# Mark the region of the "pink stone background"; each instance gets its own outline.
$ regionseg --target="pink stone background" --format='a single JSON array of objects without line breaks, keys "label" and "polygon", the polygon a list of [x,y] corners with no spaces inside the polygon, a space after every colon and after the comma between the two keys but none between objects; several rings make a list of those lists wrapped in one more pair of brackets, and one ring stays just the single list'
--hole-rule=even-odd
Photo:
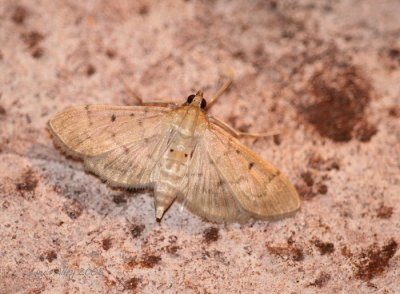
[{"label": "pink stone background", "polygon": [[[400,155],[400,1],[371,1],[150,1],[0,0],[0,293],[118,293],[122,291],[146,293],[400,293]],[[141,193],[112,189],[84,170],[82,163],[67,158],[54,147],[46,129],[46,122],[56,112],[68,106],[91,103],[134,105],[136,101],[126,90],[123,80],[146,100],[172,100],[180,103],[195,90],[202,88],[208,96],[212,95],[232,70],[235,82],[229,91],[210,111],[238,129],[257,132],[280,129],[281,135],[271,138],[242,141],[289,176],[303,198],[303,207],[294,217],[274,222],[220,225],[205,222],[175,204],[160,224],[155,221],[153,203],[149,192]]]}]

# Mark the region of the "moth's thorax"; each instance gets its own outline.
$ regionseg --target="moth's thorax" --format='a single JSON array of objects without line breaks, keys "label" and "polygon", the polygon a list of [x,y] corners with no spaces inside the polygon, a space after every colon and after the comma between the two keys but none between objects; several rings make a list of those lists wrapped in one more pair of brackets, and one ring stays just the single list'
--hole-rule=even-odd
[{"label": "moth's thorax", "polygon": [[179,129],[183,135],[189,136],[193,135],[199,123],[204,116],[204,112],[198,107],[193,105],[188,105],[190,106],[183,106],[180,112],[178,120],[179,125]]},{"label": "moth's thorax", "polygon": [[169,149],[165,152],[164,157],[166,161],[165,167],[169,169],[174,169],[178,174],[183,170],[182,165],[186,165],[190,158],[194,148],[196,132],[203,127],[201,122],[204,121],[204,113],[200,108],[188,105],[190,106],[183,106],[181,109],[177,110],[177,118],[173,127],[173,135],[170,142]]}]

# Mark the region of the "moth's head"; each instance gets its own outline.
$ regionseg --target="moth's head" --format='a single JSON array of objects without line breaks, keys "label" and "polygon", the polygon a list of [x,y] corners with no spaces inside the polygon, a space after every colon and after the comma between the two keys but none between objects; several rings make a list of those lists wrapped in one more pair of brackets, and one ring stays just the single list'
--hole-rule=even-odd
[{"label": "moth's head", "polygon": [[188,96],[186,103],[188,105],[190,105],[198,107],[204,110],[206,108],[207,104],[206,100],[203,97],[203,93],[201,90],[196,93],[189,96]]}]

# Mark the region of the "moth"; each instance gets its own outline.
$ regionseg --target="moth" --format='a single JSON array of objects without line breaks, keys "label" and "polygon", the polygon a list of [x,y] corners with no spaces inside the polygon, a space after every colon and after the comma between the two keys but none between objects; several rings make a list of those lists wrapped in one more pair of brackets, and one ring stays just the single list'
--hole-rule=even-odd
[{"label": "moth", "polygon": [[[154,192],[155,217],[160,220],[174,201],[178,201],[193,213],[207,220],[215,222],[243,222],[251,218],[258,219],[271,219],[283,217],[293,213],[300,208],[300,200],[295,188],[279,170],[239,142],[240,134],[223,122],[207,114],[207,103],[201,90],[187,97],[186,103],[179,105],[168,103],[150,103],[136,106],[87,105],[68,108],[57,114],[48,122],[48,128],[58,146],[69,155],[82,159],[87,169],[112,185],[129,188],[152,188]],[[224,87],[211,100],[209,106],[223,93]]]}]

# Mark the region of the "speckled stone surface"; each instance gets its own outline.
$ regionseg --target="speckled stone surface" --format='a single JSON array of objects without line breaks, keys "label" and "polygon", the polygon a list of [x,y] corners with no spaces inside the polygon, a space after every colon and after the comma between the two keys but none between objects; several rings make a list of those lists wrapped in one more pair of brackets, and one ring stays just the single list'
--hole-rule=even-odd
[{"label": "speckled stone surface", "polygon": [[[0,0],[0,293],[117,293],[121,292],[156,293],[400,293],[400,81],[400,1],[144,1]],[[203,221],[175,204],[159,224],[155,219],[151,192],[132,192],[111,188],[84,170],[82,163],[65,157],[53,144],[46,129],[46,122],[56,112],[67,106],[92,103],[132,105],[138,102],[126,91],[125,82],[146,100],[170,100],[181,102],[195,90],[202,88],[208,97],[214,93],[230,71],[234,73],[234,85],[210,111],[239,130],[257,132],[280,129],[280,136],[242,141],[287,174],[297,188],[303,200],[302,209],[293,217],[274,222],[257,221],[246,224],[217,225]]]}]

